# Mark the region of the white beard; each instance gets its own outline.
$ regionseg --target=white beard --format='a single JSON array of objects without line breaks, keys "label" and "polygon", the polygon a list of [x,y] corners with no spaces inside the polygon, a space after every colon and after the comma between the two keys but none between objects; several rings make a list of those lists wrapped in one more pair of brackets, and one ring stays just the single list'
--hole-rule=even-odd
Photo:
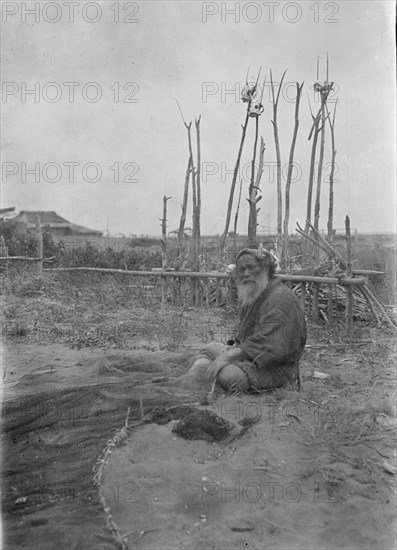
[{"label": "white beard", "polygon": [[242,306],[250,305],[254,302],[265,289],[268,285],[268,279],[267,274],[257,276],[255,283],[254,281],[246,283],[241,282],[237,288],[238,294],[238,299]]}]

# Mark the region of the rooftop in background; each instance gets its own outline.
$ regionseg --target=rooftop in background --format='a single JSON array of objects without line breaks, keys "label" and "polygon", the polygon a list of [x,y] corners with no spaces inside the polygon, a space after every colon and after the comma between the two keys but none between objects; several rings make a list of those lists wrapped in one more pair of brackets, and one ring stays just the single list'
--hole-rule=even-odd
[{"label": "rooftop in background", "polygon": [[15,215],[15,207],[9,207],[5,208],[0,208],[0,220],[14,217]]},{"label": "rooftop in background", "polygon": [[39,216],[42,228],[48,227],[51,229],[51,233],[55,236],[80,235],[93,236],[101,236],[103,232],[72,223],[59,215],[54,211],[22,211],[9,222],[20,225],[25,227],[27,230],[35,228],[37,215]]}]

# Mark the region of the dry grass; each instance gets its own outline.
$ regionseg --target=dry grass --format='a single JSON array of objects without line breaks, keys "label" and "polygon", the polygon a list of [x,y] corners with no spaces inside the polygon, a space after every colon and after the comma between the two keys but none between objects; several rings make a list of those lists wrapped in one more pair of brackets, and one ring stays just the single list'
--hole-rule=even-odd
[{"label": "dry grass", "polygon": [[220,310],[207,310],[167,306],[155,302],[149,307],[145,298],[139,295],[131,280],[124,277],[77,273],[45,274],[40,277],[26,273],[16,277],[3,277],[3,293],[6,299],[4,314],[3,338],[12,341],[45,343],[58,342],[77,348],[86,347],[124,347],[129,339],[143,340],[142,347],[149,350],[162,349],[177,350],[190,335],[205,341],[203,330],[205,326],[209,336],[217,337],[217,328],[232,324],[233,320]]}]

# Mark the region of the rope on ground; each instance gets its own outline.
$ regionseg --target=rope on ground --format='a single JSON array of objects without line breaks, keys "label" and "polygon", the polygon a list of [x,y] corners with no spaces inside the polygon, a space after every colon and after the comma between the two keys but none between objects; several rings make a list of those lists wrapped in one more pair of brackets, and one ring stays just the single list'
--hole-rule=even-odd
[{"label": "rope on ground", "polygon": [[93,480],[94,485],[97,487],[101,504],[106,516],[108,525],[116,542],[120,545],[121,550],[128,550],[125,540],[126,536],[121,534],[110,513],[110,509],[107,505],[106,500],[101,487],[101,481],[105,467],[114,448],[119,446],[127,439],[129,429],[142,424],[142,420],[130,426],[128,425],[130,410],[130,406],[128,408],[123,427],[111,438],[107,442],[102,454],[98,459],[95,466],[93,468],[94,473]]}]

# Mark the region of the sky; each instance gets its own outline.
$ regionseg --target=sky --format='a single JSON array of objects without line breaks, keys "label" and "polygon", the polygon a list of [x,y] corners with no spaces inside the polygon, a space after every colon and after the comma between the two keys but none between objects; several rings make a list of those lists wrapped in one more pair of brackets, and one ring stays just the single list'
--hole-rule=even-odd
[{"label": "sky", "polygon": [[[394,1],[292,2],[202,2],[194,0],[129,2],[120,1],[68,2],[2,2],[2,154],[1,207],[15,206],[17,210],[54,210],[71,222],[113,233],[159,235],[163,196],[172,197],[168,202],[168,231],[178,228],[188,154],[187,133],[176,103],[177,99],[187,122],[192,121],[193,150],[196,154],[194,119],[201,114],[202,186],[202,234],[215,234],[223,232],[228,196],[246,109],[239,96],[246,80],[255,80],[260,67],[264,109],[258,129],[265,142],[264,171],[261,182],[259,231],[277,226],[277,195],[270,76],[277,82],[287,68],[278,108],[278,123],[283,171],[283,193],[294,124],[295,84],[304,82],[300,111],[291,196],[290,228],[305,222],[311,142],[308,138],[312,122],[309,105],[317,111],[320,99],[313,89],[318,55],[321,81],[326,79],[326,58],[329,54],[329,80],[335,83],[329,102],[331,113],[338,99],[335,123],[336,168],[334,188],[334,227],[342,229],[348,213],[352,227],[364,232],[390,232],[396,230]],[[254,121],[250,119],[241,163],[242,195],[238,232],[247,232],[248,210],[247,196],[254,138]],[[327,125],[325,137],[325,164],[321,186],[320,228],[326,228],[331,154],[330,130]],[[187,226],[191,226],[191,188]]]}]

